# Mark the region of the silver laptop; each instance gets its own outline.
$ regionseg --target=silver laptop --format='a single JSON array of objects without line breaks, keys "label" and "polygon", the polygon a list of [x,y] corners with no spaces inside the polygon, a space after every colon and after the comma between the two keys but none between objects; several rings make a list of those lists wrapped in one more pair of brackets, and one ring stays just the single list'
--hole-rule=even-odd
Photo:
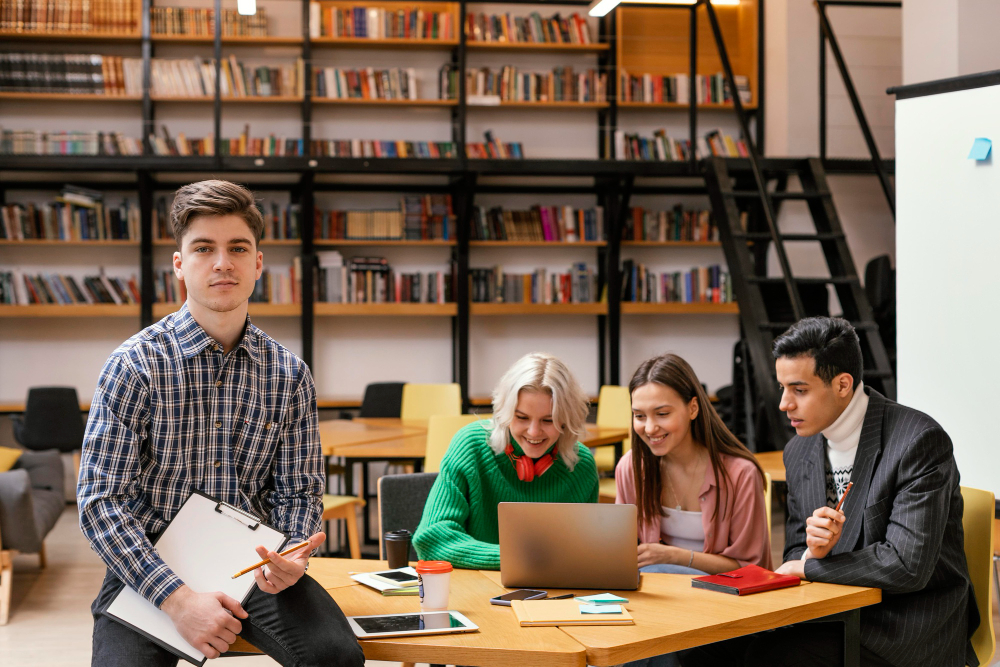
[{"label": "silver laptop", "polygon": [[565,588],[611,590],[636,590],[639,580],[637,557],[637,507],[629,504],[571,503],[514,503],[504,502],[499,504],[499,538],[502,585],[509,588]]}]

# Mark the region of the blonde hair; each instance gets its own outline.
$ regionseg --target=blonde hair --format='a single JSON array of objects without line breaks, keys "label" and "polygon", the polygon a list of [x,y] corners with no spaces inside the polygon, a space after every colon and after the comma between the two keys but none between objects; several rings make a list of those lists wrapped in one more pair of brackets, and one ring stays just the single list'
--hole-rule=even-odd
[{"label": "blonde hair", "polygon": [[489,439],[492,450],[498,455],[503,453],[509,442],[509,426],[513,419],[520,391],[535,391],[549,394],[552,399],[552,418],[557,429],[561,434],[557,442],[556,451],[568,469],[573,470],[578,459],[577,443],[585,434],[585,424],[589,409],[589,402],[581,387],[564,363],[555,357],[544,353],[531,353],[524,356],[512,365],[499,381],[493,393],[493,429]]}]

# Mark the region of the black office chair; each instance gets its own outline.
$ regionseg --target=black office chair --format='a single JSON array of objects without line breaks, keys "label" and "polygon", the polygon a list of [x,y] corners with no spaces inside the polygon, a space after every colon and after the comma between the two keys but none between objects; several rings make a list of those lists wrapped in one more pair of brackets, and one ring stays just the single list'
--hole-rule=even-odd
[{"label": "black office chair", "polygon": [[81,449],[84,433],[84,425],[81,415],[80,405],[76,389],[72,387],[35,387],[28,390],[25,414],[12,416],[15,440],[28,449],[36,450],[57,449],[63,453]]},{"label": "black office chair", "polygon": [[[385,559],[383,537],[386,532],[404,529],[415,532],[422,516],[425,504],[438,473],[416,473],[397,475],[385,475],[378,480],[378,500],[380,559]],[[417,555],[411,542],[409,557],[411,561],[417,560]]]},{"label": "black office chair", "polygon": [[371,383],[366,386],[359,417],[366,418],[399,418],[401,414],[401,405],[404,382],[382,382],[380,383]]}]

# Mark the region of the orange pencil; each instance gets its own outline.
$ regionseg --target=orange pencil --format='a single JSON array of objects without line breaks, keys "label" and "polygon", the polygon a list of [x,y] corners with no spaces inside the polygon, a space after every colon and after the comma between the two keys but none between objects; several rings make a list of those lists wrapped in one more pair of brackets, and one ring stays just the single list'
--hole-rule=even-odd
[{"label": "orange pencil", "polygon": [[[243,575],[272,562],[269,558],[263,560],[258,563],[253,565],[238,572],[231,577],[234,579]],[[280,556],[285,556],[304,547],[309,545],[309,541],[306,541],[289,548],[279,553]]]},{"label": "orange pencil", "polygon": [[841,507],[843,504],[847,496],[853,485],[853,482],[849,482],[847,486],[843,495],[837,505],[834,511],[840,511]]}]

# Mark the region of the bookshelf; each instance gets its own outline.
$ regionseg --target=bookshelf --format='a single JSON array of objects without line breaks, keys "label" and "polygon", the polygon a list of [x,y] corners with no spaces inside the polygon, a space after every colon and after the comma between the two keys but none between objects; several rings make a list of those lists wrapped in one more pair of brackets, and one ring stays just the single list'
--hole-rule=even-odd
[{"label": "bookshelf", "polygon": [[[88,33],[41,33],[11,37],[15,48],[43,52],[48,44],[65,43],[88,52],[126,54],[146,62],[154,58],[176,59],[191,51],[208,60],[262,53],[253,62],[288,63],[302,57],[309,66],[403,66],[411,59],[436,66],[451,63],[465,71],[480,62],[496,68],[512,60],[525,69],[543,72],[568,61],[610,72],[607,102],[505,102],[496,107],[477,107],[462,93],[454,99],[428,99],[436,93],[436,80],[426,84],[419,100],[318,98],[307,84],[302,96],[229,99],[219,92],[203,97],[127,96],[38,93],[0,93],[26,108],[47,102],[84,102],[132,118],[148,151],[140,156],[0,155],[0,191],[29,188],[18,181],[18,173],[29,168],[44,173],[53,183],[86,181],[81,175],[95,170],[135,176],[130,190],[146,212],[155,197],[186,181],[217,175],[239,181],[299,203],[304,216],[314,211],[326,178],[337,191],[447,190],[456,200],[458,239],[426,241],[321,240],[305,234],[302,239],[263,241],[261,249],[312,262],[318,250],[349,249],[370,254],[389,252],[435,253],[455,259],[460,282],[457,304],[336,304],[319,302],[304,288],[302,304],[251,304],[251,316],[273,318],[287,332],[299,336],[299,351],[308,361],[329,340],[328,323],[354,321],[380,327],[408,326],[405,322],[432,321],[447,327],[454,376],[468,389],[470,318],[493,321],[539,316],[584,323],[591,337],[598,330],[600,382],[618,382],[622,316],[661,315],[667,318],[738,313],[734,304],[631,304],[614,297],[604,302],[577,304],[474,304],[460,286],[478,253],[558,252],[561,265],[585,259],[602,272],[610,289],[616,280],[607,270],[634,242],[616,240],[568,243],[468,240],[463,198],[474,199],[495,181],[510,194],[538,192],[534,178],[583,178],[583,184],[551,187],[550,195],[583,191],[606,207],[610,236],[614,206],[638,178],[698,177],[697,166],[684,162],[633,162],[612,159],[610,138],[598,142],[588,159],[477,160],[463,157],[465,142],[482,140],[469,126],[493,122],[494,115],[511,111],[510,123],[539,125],[557,131],[565,119],[591,134],[610,136],[617,128],[650,123],[686,124],[689,104],[621,102],[615,96],[618,66],[644,67],[633,24],[643,11],[672,16],[669,30],[686,35],[688,12],[670,8],[621,7],[612,17],[592,24],[593,44],[474,42],[459,29],[469,12],[481,11],[479,2],[409,3],[448,12],[455,18],[455,39],[362,38],[311,36],[308,2],[281,2],[284,13],[281,33],[264,37]],[[221,154],[220,141],[240,133],[232,129],[250,121],[253,136],[265,136],[278,118],[291,138],[336,139],[333,128],[370,123],[395,123],[394,139],[407,139],[396,114],[404,108],[434,141],[452,141],[458,149],[454,159],[299,156],[246,156]],[[167,262],[174,242],[151,238],[148,247],[144,241],[0,242],[0,265],[16,263],[16,251],[30,246],[74,248],[90,258],[79,261],[97,265],[103,248],[127,247],[137,251],[134,263],[144,282]],[[153,303],[150,293],[139,306],[12,306],[0,308],[0,318],[138,318],[143,325],[177,308],[173,303]],[[756,114],[764,107],[757,92],[760,64],[756,35],[759,7],[755,0],[745,0],[737,12],[717,7],[728,39],[739,40],[737,70],[750,78]],[[146,136],[163,124],[190,137],[215,136],[215,156],[152,155]],[[659,54],[659,72],[687,71],[687,42],[667,39],[669,53]],[[709,58],[715,48],[703,16],[699,33],[698,73],[713,74],[721,68]],[[647,241],[637,245],[645,252],[683,253],[714,248],[716,244]],[[392,2],[320,2],[320,7],[387,6]],[[585,13],[586,4],[570,2],[541,12]],[[731,109],[729,104],[698,104],[698,113],[720,114]],[[520,7],[508,4],[503,10],[518,15]],[[416,178],[432,187],[405,185]]]}]

